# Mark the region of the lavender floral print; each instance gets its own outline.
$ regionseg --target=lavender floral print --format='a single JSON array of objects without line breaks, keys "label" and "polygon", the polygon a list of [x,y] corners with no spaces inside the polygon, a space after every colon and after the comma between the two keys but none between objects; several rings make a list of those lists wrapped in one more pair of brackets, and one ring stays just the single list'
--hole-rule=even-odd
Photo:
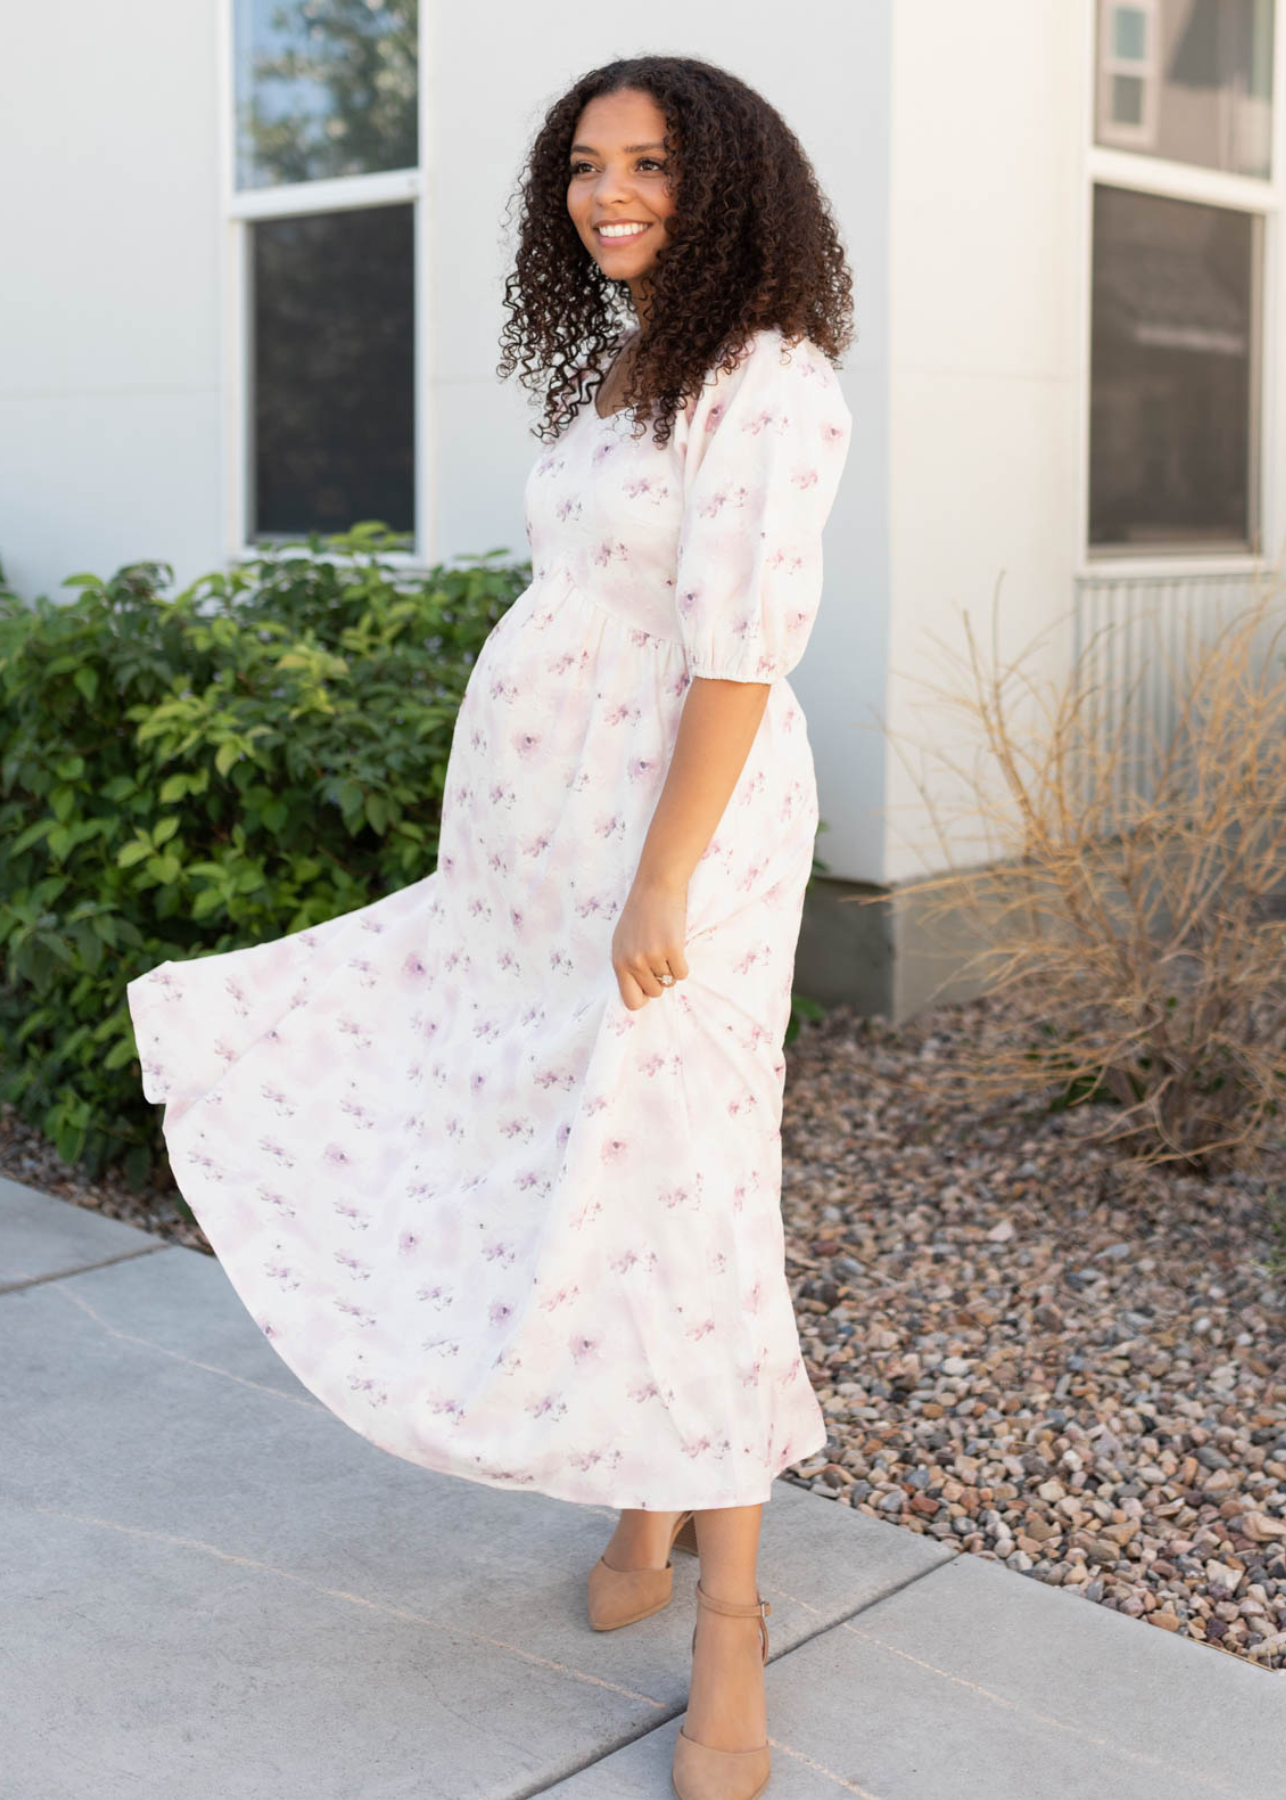
[{"label": "lavender floral print", "polygon": [[[147,1098],[165,1104],[164,1131],[175,1176],[238,1294],[286,1365],[343,1421],[390,1454],[466,1479],[612,1507],[699,1508],[764,1503],[778,1472],[823,1447],[826,1429],[804,1367],[783,1262],[780,1120],[793,963],[818,814],[814,767],[803,714],[787,677],[804,651],[822,591],[822,534],[847,453],[852,421],[833,370],[816,346],[761,329],[733,370],[715,372],[660,449],[623,413],[601,419],[590,403],[534,462],[524,492],[534,580],[492,630],[469,677],[447,771],[439,862],[432,875],[341,917],[271,942],[154,967],[127,987]],[[722,819],[688,886],[687,978],[632,1013],[620,998],[609,946],[661,788],[692,676],[771,683],[764,719]]]}]

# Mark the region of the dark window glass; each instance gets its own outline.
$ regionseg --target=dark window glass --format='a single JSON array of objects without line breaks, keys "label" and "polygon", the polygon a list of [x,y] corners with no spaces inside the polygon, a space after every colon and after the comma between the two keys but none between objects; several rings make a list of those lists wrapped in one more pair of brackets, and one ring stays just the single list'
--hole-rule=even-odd
[{"label": "dark window glass", "polygon": [[1089,542],[1144,547],[1253,547],[1252,493],[1257,415],[1252,403],[1258,377],[1257,318],[1258,218],[1250,214],[1100,185],[1094,189]]},{"label": "dark window glass", "polygon": [[1273,0],[1099,0],[1096,139],[1100,144],[1267,179],[1271,172]]},{"label": "dark window glass", "polygon": [[413,223],[411,206],[398,205],[260,222],[253,225],[253,537],[343,531],[362,520],[381,520],[398,532],[414,529]]},{"label": "dark window glass", "polygon": [[241,189],[413,167],[417,161],[417,0],[235,0],[235,55],[237,186]]}]

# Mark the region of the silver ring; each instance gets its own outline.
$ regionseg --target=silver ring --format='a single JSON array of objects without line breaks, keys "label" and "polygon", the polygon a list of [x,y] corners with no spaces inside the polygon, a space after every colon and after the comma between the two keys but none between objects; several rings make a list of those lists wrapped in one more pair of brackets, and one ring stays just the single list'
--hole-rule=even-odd
[{"label": "silver ring", "polygon": [[674,978],[671,974],[664,974],[657,977],[661,984],[667,986],[673,984]]}]

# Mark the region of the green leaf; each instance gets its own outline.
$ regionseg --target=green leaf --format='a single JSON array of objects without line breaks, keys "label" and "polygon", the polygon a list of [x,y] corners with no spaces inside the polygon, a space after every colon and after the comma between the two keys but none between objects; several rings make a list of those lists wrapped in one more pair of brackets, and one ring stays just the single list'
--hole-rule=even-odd
[{"label": "green leaf", "polygon": [[84,966],[89,973],[95,973],[101,965],[103,954],[103,945],[101,939],[82,923],[74,928],[73,936]]},{"label": "green leaf", "polygon": [[20,833],[9,848],[9,854],[15,858],[32,845],[57,828],[55,818],[48,817],[37,821]]},{"label": "green leaf", "polygon": [[53,1022],[56,1015],[52,1007],[40,1007],[28,1014],[14,1031],[13,1038],[14,1047],[18,1046]]},{"label": "green leaf", "polygon": [[39,935],[40,945],[69,966],[74,967],[76,963],[76,957],[71,947],[61,935],[50,931],[42,931]]}]

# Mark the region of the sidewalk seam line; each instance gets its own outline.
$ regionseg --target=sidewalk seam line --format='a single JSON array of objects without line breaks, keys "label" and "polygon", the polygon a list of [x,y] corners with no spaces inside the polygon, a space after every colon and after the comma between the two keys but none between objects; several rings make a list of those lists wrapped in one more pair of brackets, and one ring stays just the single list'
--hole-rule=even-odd
[{"label": "sidewalk seam line", "polygon": [[168,1242],[162,1241],[136,1250],[129,1250],[95,1263],[67,1268],[53,1273],[0,1284],[0,1298],[40,1285],[46,1285],[70,1279],[76,1276],[123,1262],[140,1258],[175,1247]]}]

